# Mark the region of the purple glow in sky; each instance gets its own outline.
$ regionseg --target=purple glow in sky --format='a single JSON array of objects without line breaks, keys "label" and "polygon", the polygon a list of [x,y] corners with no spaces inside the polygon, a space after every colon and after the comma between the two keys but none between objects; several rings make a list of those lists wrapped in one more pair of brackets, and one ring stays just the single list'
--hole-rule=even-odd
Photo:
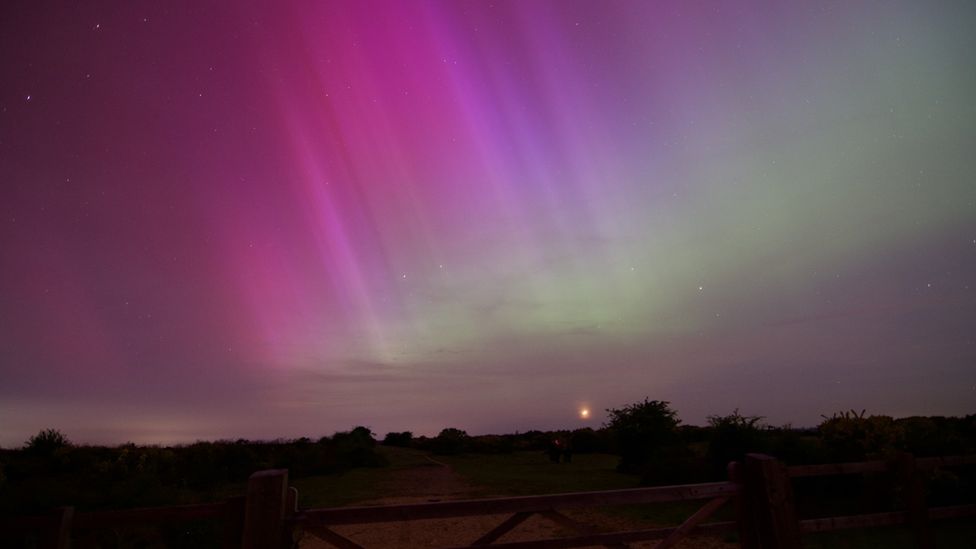
[{"label": "purple glow in sky", "polygon": [[691,423],[737,408],[775,423],[816,424],[820,415],[854,407],[892,415],[973,413],[976,400],[976,36],[976,9],[968,2],[820,2],[808,4],[721,2],[238,2],[51,6],[14,0],[0,7],[0,442],[17,446],[42,427],[57,427],[79,442],[172,442],[208,438],[317,436],[358,425],[431,434],[448,425],[477,433],[600,425],[601,411],[645,398],[668,400]]}]

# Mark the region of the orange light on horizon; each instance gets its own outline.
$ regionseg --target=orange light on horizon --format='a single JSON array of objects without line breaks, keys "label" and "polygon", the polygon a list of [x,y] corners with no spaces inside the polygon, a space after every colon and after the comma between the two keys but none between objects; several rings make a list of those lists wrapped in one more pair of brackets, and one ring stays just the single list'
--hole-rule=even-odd
[{"label": "orange light on horizon", "polygon": [[590,410],[587,408],[581,408],[579,412],[580,418],[585,420],[589,418],[590,414]]}]

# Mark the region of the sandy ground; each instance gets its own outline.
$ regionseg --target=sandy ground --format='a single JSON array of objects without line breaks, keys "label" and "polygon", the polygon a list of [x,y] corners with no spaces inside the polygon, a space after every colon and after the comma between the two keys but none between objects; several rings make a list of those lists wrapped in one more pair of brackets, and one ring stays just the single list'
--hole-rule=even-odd
[{"label": "sandy ground", "polygon": [[[333,530],[367,548],[398,548],[409,549],[466,546],[506,519],[510,515],[489,515],[483,516],[373,524],[336,526]],[[466,499],[475,490],[448,466],[432,462],[428,465],[401,469],[394,477],[390,493],[417,493],[425,496],[389,498],[360,503],[364,505],[376,505]],[[576,533],[541,516],[534,515],[501,538],[495,543],[533,540],[572,535]],[[594,531],[609,531],[648,528],[648,524],[637,524],[590,509],[572,509],[563,512],[566,516],[593,527]],[[717,549],[736,548],[738,544],[726,543],[716,538],[703,537],[686,540],[676,546],[683,549],[700,548]],[[334,546],[307,533],[300,542],[301,549],[322,549]],[[652,548],[655,542],[628,544],[633,548]]]}]

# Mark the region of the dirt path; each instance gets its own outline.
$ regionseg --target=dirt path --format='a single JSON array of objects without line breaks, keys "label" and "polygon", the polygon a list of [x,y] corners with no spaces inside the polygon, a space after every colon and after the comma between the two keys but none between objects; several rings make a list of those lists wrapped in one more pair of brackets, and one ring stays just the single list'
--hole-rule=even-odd
[{"label": "dirt path", "polygon": [[[412,549],[469,545],[476,539],[506,519],[509,515],[495,515],[373,524],[336,526],[333,530],[367,548],[393,548]],[[398,469],[384,484],[383,492],[394,494],[410,494],[362,502],[361,505],[378,505],[443,501],[469,498],[478,492],[477,487],[471,485],[447,464],[428,458],[429,463]],[[510,532],[500,538],[498,542],[524,541],[572,535],[576,532],[558,525],[538,515],[534,515]],[[593,526],[596,531],[628,530],[648,527],[590,509],[565,510],[564,514],[577,521]],[[700,538],[681,543],[678,547],[684,549],[698,548],[721,549],[739,547],[735,544],[723,543],[718,539]],[[307,534],[300,545],[301,549],[324,549],[334,546]],[[635,549],[653,547],[653,543],[630,544]]]},{"label": "dirt path", "polygon": [[460,499],[471,496],[475,491],[474,487],[469,484],[448,465],[426,455],[426,463],[413,467],[399,469],[384,485],[384,492],[394,494],[418,494],[397,496],[365,502],[369,505],[377,505],[399,503],[408,503]]}]

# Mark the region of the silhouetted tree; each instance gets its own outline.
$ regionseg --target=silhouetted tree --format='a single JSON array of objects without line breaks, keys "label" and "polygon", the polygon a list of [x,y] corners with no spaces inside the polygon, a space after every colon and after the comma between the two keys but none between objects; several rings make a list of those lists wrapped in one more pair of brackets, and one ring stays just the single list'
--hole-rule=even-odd
[{"label": "silhouetted tree", "polygon": [[444,428],[432,442],[431,446],[433,453],[441,455],[452,455],[464,452],[467,448],[469,437],[465,431],[454,428]]},{"label": "silhouetted tree", "polygon": [[364,466],[380,466],[385,464],[385,458],[374,451],[376,443],[371,430],[366,427],[359,426],[348,432],[340,432],[333,435],[332,440],[340,464],[347,467]]},{"label": "silhouetted tree", "polygon": [[707,418],[711,429],[706,457],[711,475],[717,478],[723,478],[726,474],[727,465],[731,461],[742,461],[746,452],[760,452],[765,450],[762,446],[761,422],[763,418],[758,416],[742,416],[736,408],[732,414],[724,416],[711,416]]},{"label": "silhouetted tree", "polygon": [[64,434],[55,429],[45,429],[28,439],[25,444],[25,450],[30,454],[41,456],[51,456],[59,449],[70,446],[70,442]]},{"label": "silhouetted tree", "polygon": [[580,453],[584,453],[603,452],[607,450],[607,446],[604,433],[595,431],[587,427],[574,430],[570,436],[570,442],[575,452]]},{"label": "silhouetted tree", "polygon": [[666,447],[674,443],[676,436],[676,429],[679,423],[675,412],[666,401],[650,400],[646,398],[641,402],[635,403],[620,409],[607,409],[609,418],[605,426],[609,432],[621,458],[618,469],[625,472],[642,472],[654,458],[660,455]]},{"label": "silhouetted tree", "polygon": [[411,444],[413,436],[411,431],[406,431],[402,432],[390,432],[385,435],[382,444],[386,446],[403,447],[409,447]]}]

